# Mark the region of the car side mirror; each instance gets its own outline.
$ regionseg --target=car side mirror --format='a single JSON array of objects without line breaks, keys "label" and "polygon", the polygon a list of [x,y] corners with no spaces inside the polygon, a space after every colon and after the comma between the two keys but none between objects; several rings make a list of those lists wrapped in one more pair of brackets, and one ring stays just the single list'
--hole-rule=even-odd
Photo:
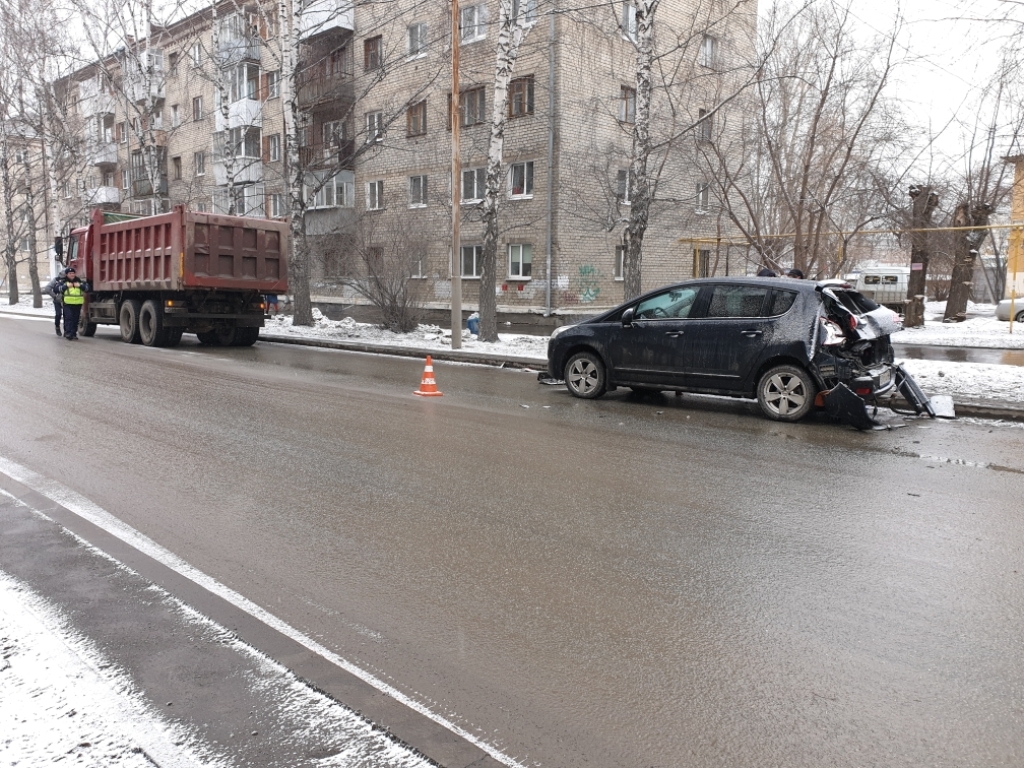
[{"label": "car side mirror", "polygon": [[634,321],[635,315],[635,308],[630,307],[624,311],[621,317],[621,323],[623,327],[632,327]]}]

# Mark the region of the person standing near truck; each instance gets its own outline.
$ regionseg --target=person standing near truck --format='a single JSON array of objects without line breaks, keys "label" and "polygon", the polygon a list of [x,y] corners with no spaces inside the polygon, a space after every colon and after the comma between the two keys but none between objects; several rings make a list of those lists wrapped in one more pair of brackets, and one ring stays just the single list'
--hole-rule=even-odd
[{"label": "person standing near truck", "polygon": [[62,335],[61,326],[63,311],[63,304],[62,300],[65,277],[66,270],[62,270],[45,286],[44,290],[52,297],[54,308],[54,317],[57,337]]},{"label": "person standing near truck", "polygon": [[69,340],[78,340],[77,334],[80,315],[85,299],[85,286],[78,278],[76,272],[73,268],[68,268],[65,272],[65,281],[63,287],[63,309],[64,337]]}]

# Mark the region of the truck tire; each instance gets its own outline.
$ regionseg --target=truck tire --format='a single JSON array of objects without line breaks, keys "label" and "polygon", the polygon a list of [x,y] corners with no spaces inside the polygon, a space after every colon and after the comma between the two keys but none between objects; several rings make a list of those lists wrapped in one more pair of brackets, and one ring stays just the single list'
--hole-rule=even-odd
[{"label": "truck tire", "polygon": [[196,333],[196,335],[201,344],[211,346],[230,346],[234,343],[236,329],[233,327],[218,327],[208,331]]},{"label": "truck tire", "polygon": [[184,328],[180,327],[174,327],[170,328],[165,328],[165,342],[164,346],[169,347],[174,347],[179,344],[183,336]]},{"label": "truck tire", "polygon": [[259,328],[244,327],[235,329],[234,338],[231,346],[246,347],[252,346],[259,338]]},{"label": "truck tire", "polygon": [[119,312],[119,321],[121,337],[124,342],[134,344],[140,343],[139,324],[139,316],[141,304],[138,300],[132,299],[128,299],[122,303]]},{"label": "truck tire", "polygon": [[84,312],[80,315],[78,327],[78,335],[85,337],[92,337],[95,335],[97,328],[97,323],[89,321],[85,313]]},{"label": "truck tire", "polygon": [[166,330],[164,326],[162,309],[158,301],[151,299],[143,303],[138,316],[139,333],[141,342],[144,346],[157,347],[165,346],[166,341]]}]

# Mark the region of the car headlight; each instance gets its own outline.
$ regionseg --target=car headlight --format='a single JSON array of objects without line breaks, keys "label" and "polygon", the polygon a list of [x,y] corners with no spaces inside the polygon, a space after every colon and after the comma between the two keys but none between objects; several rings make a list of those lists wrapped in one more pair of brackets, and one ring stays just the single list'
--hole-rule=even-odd
[{"label": "car headlight", "polygon": [[576,327],[574,323],[573,325],[567,325],[558,327],[553,330],[551,334],[552,339],[564,332],[568,330]]}]

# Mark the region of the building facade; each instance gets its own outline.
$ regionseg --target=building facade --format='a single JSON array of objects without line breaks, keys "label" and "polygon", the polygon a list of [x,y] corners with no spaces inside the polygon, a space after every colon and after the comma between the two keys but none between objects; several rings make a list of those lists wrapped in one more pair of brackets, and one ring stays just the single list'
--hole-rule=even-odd
[{"label": "building facade", "polygon": [[[481,203],[493,114],[498,0],[462,4],[460,12],[460,175],[455,196],[451,189],[451,64],[450,5],[440,2],[348,3],[338,0],[306,2],[295,28],[300,41],[295,72],[290,73],[276,4],[222,4],[152,33],[145,46],[121,51],[59,83],[58,98],[65,99],[70,151],[60,152],[56,221],[78,225],[95,205],[146,215],[182,202],[198,210],[275,217],[290,216],[289,178],[297,161],[304,184],[304,220],[313,259],[313,294],[359,300],[351,283],[388,262],[414,284],[422,302],[444,306],[451,295],[451,208],[455,197],[462,218],[457,255],[466,307],[476,304],[483,242]],[[545,313],[593,311],[622,301],[622,236],[629,213],[629,167],[636,108],[635,8],[623,2],[598,7],[576,0],[545,4],[522,0],[514,4],[528,28],[515,64],[505,116],[505,181],[500,203],[498,305],[502,310]],[[685,0],[660,6],[656,23],[657,61],[652,111],[654,202],[644,245],[644,288],[693,275],[725,274],[727,267],[708,243],[733,235],[702,163],[702,147],[729,130],[729,110],[743,108],[737,93],[750,74],[757,4]],[[289,156],[285,115],[294,94],[296,151]],[[747,265],[733,263],[727,271],[743,274]]]}]

